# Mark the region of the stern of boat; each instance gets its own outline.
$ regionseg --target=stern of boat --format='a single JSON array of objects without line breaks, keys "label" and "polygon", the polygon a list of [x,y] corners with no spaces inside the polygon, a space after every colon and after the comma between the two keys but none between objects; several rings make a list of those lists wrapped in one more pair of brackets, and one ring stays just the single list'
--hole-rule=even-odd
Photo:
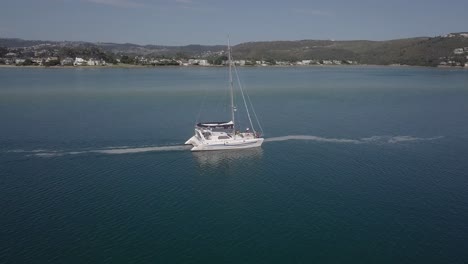
[{"label": "stern of boat", "polygon": [[192,145],[194,144],[196,140],[196,136],[192,136],[191,138],[187,140],[184,144],[187,145]]}]

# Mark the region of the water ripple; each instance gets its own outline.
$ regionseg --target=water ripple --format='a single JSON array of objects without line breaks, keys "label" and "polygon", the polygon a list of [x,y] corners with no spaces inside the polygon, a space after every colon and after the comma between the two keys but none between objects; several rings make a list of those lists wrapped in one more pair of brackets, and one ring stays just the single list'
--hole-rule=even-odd
[{"label": "water ripple", "polygon": [[403,142],[426,141],[434,140],[444,138],[441,136],[425,138],[421,137],[405,136],[375,136],[357,139],[337,138],[329,138],[310,135],[288,135],[286,136],[274,137],[265,139],[264,142],[273,142],[293,140],[301,140],[322,142],[335,143],[350,143],[354,144],[373,143],[386,143],[391,144]]}]

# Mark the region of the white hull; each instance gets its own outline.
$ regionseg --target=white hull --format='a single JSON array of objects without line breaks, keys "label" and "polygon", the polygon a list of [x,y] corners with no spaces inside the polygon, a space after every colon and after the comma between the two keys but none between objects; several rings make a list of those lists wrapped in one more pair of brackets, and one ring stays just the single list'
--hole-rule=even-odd
[{"label": "white hull", "polygon": [[232,139],[222,140],[200,140],[195,136],[191,137],[185,144],[193,145],[192,151],[205,151],[224,150],[228,150],[243,149],[259,147],[261,146],[264,140],[263,138],[254,138],[246,139],[238,137]]}]

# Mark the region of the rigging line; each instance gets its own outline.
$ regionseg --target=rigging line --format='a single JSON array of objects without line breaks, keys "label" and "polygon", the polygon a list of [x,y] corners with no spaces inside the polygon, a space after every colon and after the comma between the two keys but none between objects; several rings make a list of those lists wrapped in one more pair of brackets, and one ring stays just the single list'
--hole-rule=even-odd
[{"label": "rigging line", "polygon": [[202,110],[203,106],[204,107],[208,92],[208,90],[205,85],[205,87],[203,99],[198,112],[196,119],[196,123],[199,123]]},{"label": "rigging line", "polygon": [[234,63],[234,71],[236,75],[237,80],[239,85],[240,90],[244,104],[247,114],[249,121],[254,133],[256,132],[251,119],[250,114],[246,101],[244,94],[243,89],[239,76],[237,69],[237,68]]},{"label": "rigging line", "polygon": [[223,102],[223,113],[227,113],[229,109],[229,113],[230,111],[230,88],[229,81],[228,81],[225,86]]},{"label": "rigging line", "polygon": [[265,134],[264,133],[263,127],[262,127],[260,123],[254,107],[253,106],[253,105],[250,98],[249,94],[246,91],[246,95],[250,105],[253,113],[258,125],[261,132],[261,135]]},{"label": "rigging line", "polygon": [[[245,93],[247,98],[249,102],[250,107],[253,113],[260,130],[260,131],[263,136],[264,132],[263,128],[261,125],[257,115],[254,107],[250,98],[249,94],[246,91]],[[241,82],[239,76],[237,72],[237,69],[234,63],[234,68],[236,73],[239,84],[240,88],[241,86],[241,91],[244,90],[242,89],[243,85],[241,85]],[[254,129],[253,124],[252,126],[252,122],[250,119],[250,115],[248,115],[251,123],[252,128]],[[245,100],[244,98],[244,102],[245,104]]]}]

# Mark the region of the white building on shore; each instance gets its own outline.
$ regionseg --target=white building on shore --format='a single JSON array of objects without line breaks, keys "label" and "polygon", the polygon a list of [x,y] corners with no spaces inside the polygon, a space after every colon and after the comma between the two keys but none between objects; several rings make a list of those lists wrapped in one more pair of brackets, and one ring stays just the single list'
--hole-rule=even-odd
[{"label": "white building on shore", "polygon": [[79,66],[86,65],[87,63],[87,61],[82,58],[76,57],[73,63],[74,66]]},{"label": "white building on shore", "polygon": [[459,55],[464,53],[464,49],[462,48],[457,48],[453,50],[453,53]]},{"label": "white building on shore", "polygon": [[209,66],[210,65],[208,61],[209,60],[204,59],[203,60],[199,60],[198,64],[201,66]]},{"label": "white building on shore", "polygon": [[25,59],[23,59],[17,58],[19,59],[15,59],[15,64],[19,65],[20,64],[24,63],[25,61]]},{"label": "white building on shore", "polygon": [[106,64],[107,63],[103,60],[101,60],[92,58],[90,59],[85,63],[89,66],[105,66]]}]

